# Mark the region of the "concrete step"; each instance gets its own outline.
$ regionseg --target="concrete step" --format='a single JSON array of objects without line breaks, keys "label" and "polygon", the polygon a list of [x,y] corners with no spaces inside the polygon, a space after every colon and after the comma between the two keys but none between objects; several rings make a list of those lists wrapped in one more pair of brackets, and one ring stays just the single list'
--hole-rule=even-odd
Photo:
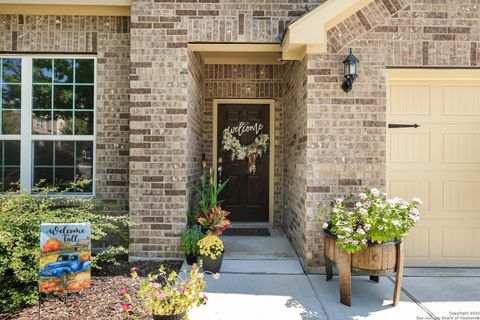
[{"label": "concrete step", "polygon": [[[299,275],[303,275],[304,271],[293,248],[287,238],[283,236],[265,237],[237,237],[225,236],[221,237],[224,243],[225,251],[222,266],[220,273],[243,274]],[[184,261],[182,269],[191,270]]]},{"label": "concrete step", "polygon": [[285,259],[289,260],[298,259],[296,254],[289,241],[285,236],[280,236],[278,237],[222,237],[225,248],[225,259],[260,260]]},{"label": "concrete step", "polygon": [[255,274],[304,274],[303,268],[297,259],[287,260],[244,260],[224,259],[222,266],[221,273],[232,273]]},{"label": "concrete step", "polygon": [[[290,260],[282,259],[284,260],[246,260],[224,259],[221,268],[220,273],[243,274],[267,274],[290,275],[297,275],[304,274],[302,267],[298,260],[294,259]],[[182,267],[182,270],[190,270],[190,265],[189,267],[184,260]]]}]

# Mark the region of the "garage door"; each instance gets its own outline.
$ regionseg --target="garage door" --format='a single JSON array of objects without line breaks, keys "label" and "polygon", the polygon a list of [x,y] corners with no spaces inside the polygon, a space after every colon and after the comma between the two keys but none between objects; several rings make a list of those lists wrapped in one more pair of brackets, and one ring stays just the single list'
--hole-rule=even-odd
[{"label": "garage door", "polygon": [[[387,191],[390,196],[398,196],[410,199],[414,196],[419,196],[425,201],[421,209],[421,220],[407,239],[406,248],[406,264],[412,266],[480,266],[480,70],[389,70],[388,75],[388,103],[387,120],[389,124],[387,143]],[[406,126],[414,124],[419,124],[418,128]]]}]

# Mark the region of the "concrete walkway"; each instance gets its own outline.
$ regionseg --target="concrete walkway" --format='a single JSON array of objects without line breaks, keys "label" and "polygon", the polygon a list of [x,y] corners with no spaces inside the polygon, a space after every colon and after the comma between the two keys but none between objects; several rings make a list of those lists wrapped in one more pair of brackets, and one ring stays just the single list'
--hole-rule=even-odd
[{"label": "concrete walkway", "polygon": [[207,287],[205,291],[209,298],[208,305],[191,310],[190,320],[240,319],[244,320],[267,319],[329,319],[333,320],[356,319],[402,320],[439,319],[480,319],[480,269],[406,269],[401,302],[397,307],[392,307],[393,280],[387,277],[382,277],[379,283],[370,282],[367,276],[354,276],[352,280],[352,308],[339,303],[338,277],[334,276],[332,281],[327,282],[324,275],[304,273],[292,248],[285,236],[248,238],[242,237],[223,237],[226,249],[226,253],[222,267],[220,279],[215,280],[207,276]]}]

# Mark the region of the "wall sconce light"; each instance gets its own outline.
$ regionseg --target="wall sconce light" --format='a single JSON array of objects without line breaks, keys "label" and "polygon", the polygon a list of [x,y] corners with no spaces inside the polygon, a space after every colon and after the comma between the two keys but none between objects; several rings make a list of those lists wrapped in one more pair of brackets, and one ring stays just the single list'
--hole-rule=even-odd
[{"label": "wall sconce light", "polygon": [[351,91],[352,89],[354,80],[358,77],[357,73],[357,65],[360,61],[352,54],[352,50],[350,47],[350,52],[349,54],[343,62],[344,66],[344,75],[345,79],[342,84],[342,89],[347,93]]}]

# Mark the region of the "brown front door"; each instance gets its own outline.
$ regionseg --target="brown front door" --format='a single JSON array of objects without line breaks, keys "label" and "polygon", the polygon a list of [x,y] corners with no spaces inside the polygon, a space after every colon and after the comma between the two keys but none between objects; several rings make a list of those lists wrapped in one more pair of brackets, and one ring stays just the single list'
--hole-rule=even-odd
[{"label": "brown front door", "polygon": [[[218,107],[218,142],[217,167],[222,166],[221,181],[229,180],[229,182],[224,190],[220,195],[220,199],[225,199],[221,206],[232,214],[228,217],[233,221],[252,222],[267,222],[269,215],[269,170],[270,142],[266,153],[256,160],[256,171],[253,175],[249,173],[248,159],[232,161],[230,152],[224,151],[222,147],[222,138],[224,129],[228,127],[233,128],[235,137],[239,139],[241,144],[245,146],[253,142],[259,133],[269,134],[270,121],[269,116],[269,105],[220,104]],[[240,130],[235,130],[235,128],[240,128]],[[222,163],[219,162],[221,157]]]}]

